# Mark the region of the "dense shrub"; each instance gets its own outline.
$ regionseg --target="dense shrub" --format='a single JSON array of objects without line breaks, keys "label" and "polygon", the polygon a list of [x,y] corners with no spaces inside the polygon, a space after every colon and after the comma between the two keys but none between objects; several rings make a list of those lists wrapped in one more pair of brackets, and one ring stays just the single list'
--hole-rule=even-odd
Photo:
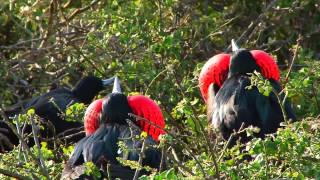
[{"label": "dense shrub", "polygon": [[[312,0],[300,0],[262,1],[240,0],[229,1],[163,0],[154,1],[140,0],[129,1],[123,0],[107,0],[81,1],[69,0],[53,1],[25,0],[21,1],[5,1],[0,4],[0,100],[2,108],[47,91],[58,86],[73,86],[80,76],[91,74],[101,77],[110,77],[116,74],[120,77],[125,93],[139,92],[150,96],[158,101],[166,117],[168,132],[175,132],[169,136],[166,142],[169,170],[141,179],[181,179],[186,176],[196,179],[207,177],[240,179],[257,178],[265,179],[272,178],[320,178],[319,114],[320,110],[319,99],[319,54],[320,44],[319,27],[320,21],[319,2]],[[204,62],[213,55],[227,50],[232,38],[236,39],[241,46],[253,49],[263,49],[275,56],[282,71],[283,83],[301,121],[287,126],[276,134],[263,140],[255,139],[243,147],[238,146],[231,149],[224,149],[226,142],[211,139],[213,133],[209,128],[205,113],[206,106],[200,96],[197,84],[198,75]],[[42,144],[41,149],[46,166],[39,165],[38,159],[34,159],[31,154],[38,155],[38,148],[32,147],[26,160],[18,147],[12,152],[0,155],[0,174],[12,176],[17,175],[42,178],[48,176],[54,179],[59,178],[63,165],[73,147],[58,146],[53,150]],[[83,108],[74,108],[75,113],[71,113],[71,118],[83,115]],[[287,77],[288,67],[294,59],[293,67]],[[107,89],[100,96],[106,95],[111,89]],[[247,155],[252,157],[251,161],[246,160]],[[248,150],[243,153],[240,149]]]}]

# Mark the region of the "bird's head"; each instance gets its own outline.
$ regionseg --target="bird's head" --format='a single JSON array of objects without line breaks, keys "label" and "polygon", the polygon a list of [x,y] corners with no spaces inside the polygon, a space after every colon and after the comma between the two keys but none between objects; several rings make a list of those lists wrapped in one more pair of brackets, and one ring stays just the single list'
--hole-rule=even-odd
[{"label": "bird's head", "polygon": [[114,82],[114,84],[112,92],[104,98],[103,99],[102,106],[102,110],[101,114],[100,123],[112,123],[125,124],[128,122],[125,120],[130,119],[128,114],[133,112],[130,107],[126,96],[122,93],[120,85],[119,77],[115,77]]},{"label": "bird's head", "polygon": [[133,113],[128,103],[127,97],[123,94],[119,93],[111,93],[105,97],[101,99],[96,100],[90,104],[86,110],[84,118],[84,126],[86,134],[86,135],[90,135],[94,133],[100,126],[100,124],[107,124],[105,123],[114,124],[127,124],[127,119],[134,119],[128,115],[130,114],[128,113]]},{"label": "bird's head", "polygon": [[126,124],[126,119],[130,119],[129,114],[129,113],[133,113],[128,103],[127,97],[123,94],[122,95],[118,77],[116,77],[112,80],[114,81],[113,90],[112,92],[102,99],[99,99],[91,103],[86,110],[84,118],[84,123],[86,134],[87,135],[89,135],[93,133],[99,128],[100,124],[105,123],[109,123]]},{"label": "bird's head", "polygon": [[114,79],[114,77],[107,79],[105,79],[103,80],[97,77],[93,76],[86,76],[80,80],[72,90],[72,92],[75,96],[78,99],[82,102],[86,104],[89,104],[98,93],[103,90],[104,87],[109,85],[113,83]]},{"label": "bird's head", "polygon": [[217,93],[219,89],[220,89],[227,77],[229,77],[235,74],[244,73],[244,74],[252,72],[255,70],[260,71],[263,76],[268,79],[273,79],[279,82],[280,76],[278,67],[275,61],[272,56],[265,52],[261,50],[250,50],[242,49],[237,46],[233,40],[232,43],[232,47],[233,51],[231,55],[223,53],[216,55],[211,58],[206,62],[201,71],[199,78],[199,87],[203,98],[207,103],[208,97],[208,90],[211,85]]},{"label": "bird's head", "polygon": [[260,72],[260,68],[257,64],[256,61],[248,49],[242,49],[238,48],[238,47],[232,39],[232,50],[233,50],[231,58],[229,67],[228,78],[232,76],[237,74],[241,74],[245,75],[249,73],[253,73],[255,71]]},{"label": "bird's head", "polygon": [[[114,85],[113,92],[104,98],[103,99],[99,99],[90,104],[86,111],[84,119],[84,123],[86,134],[87,136],[95,132],[99,127],[101,123],[112,123],[125,124],[128,122],[125,120],[129,119],[139,126],[141,130],[145,131],[157,141],[158,141],[159,135],[164,134],[163,128],[165,127],[165,123],[160,107],[152,100],[146,96],[138,95],[128,97],[121,93],[120,83],[117,76],[114,81]],[[130,113],[134,114],[145,119],[137,119],[137,120],[129,115]]]}]

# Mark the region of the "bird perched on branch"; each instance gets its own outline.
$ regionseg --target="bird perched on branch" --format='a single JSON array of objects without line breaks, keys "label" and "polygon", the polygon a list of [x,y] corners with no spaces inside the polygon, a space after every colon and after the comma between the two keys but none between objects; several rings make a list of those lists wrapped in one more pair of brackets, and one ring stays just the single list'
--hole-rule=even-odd
[{"label": "bird perched on branch", "polygon": [[[163,116],[159,107],[154,101],[147,97],[140,95],[128,97],[121,93],[119,81],[115,78],[113,91],[103,99],[99,99],[90,104],[86,111],[84,119],[84,124],[86,133],[86,137],[79,141],[76,145],[71,157],[65,167],[62,178],[69,179],[75,179],[83,177],[84,168],[83,163],[88,162],[92,162],[98,167],[106,172],[106,164],[111,164],[111,177],[119,177],[123,179],[132,179],[135,171],[127,167],[120,164],[117,158],[121,158],[125,160],[140,162],[142,166],[148,166],[152,168],[159,168],[161,160],[161,152],[154,147],[159,140],[159,135],[164,134],[164,130],[165,124]],[[142,133],[143,130],[149,135],[141,139],[134,138]],[[128,150],[121,150],[118,144],[121,140]],[[139,120],[129,114],[133,114],[141,117]],[[140,156],[142,152],[144,155]]]},{"label": "bird perched on branch", "polygon": [[[57,135],[71,129],[78,129],[82,126],[82,122],[74,122],[66,121],[64,117],[65,112],[67,108],[75,103],[80,103],[89,104],[98,93],[106,86],[113,83],[114,78],[103,80],[99,78],[92,76],[88,76],[81,79],[72,90],[64,87],[55,89],[47,93],[37,97],[32,98],[31,100],[26,100],[21,103],[12,106],[6,109],[5,113],[8,117],[12,117],[21,113],[25,113],[27,109],[34,108],[35,112],[42,120],[44,125],[49,124],[53,125],[54,129],[46,128],[41,133],[41,137],[51,137],[55,134]],[[13,141],[13,144],[18,144],[18,139],[9,127],[4,122],[0,122],[1,127],[8,130],[8,131],[3,134]],[[75,142],[85,136],[80,136],[70,140]],[[26,131],[31,132],[31,127],[28,127]],[[9,151],[10,149],[4,149]]]},{"label": "bird perched on branch", "polygon": [[[279,100],[282,103],[284,97],[283,92],[280,96],[279,94],[282,89],[279,82],[280,77],[278,68],[273,58],[265,52],[260,50],[254,50],[250,51],[246,49],[240,49],[232,40],[232,47],[233,51],[231,55],[227,54],[218,54],[211,58],[203,67],[199,77],[199,85],[201,93],[207,105],[208,120],[212,123],[213,127],[219,130],[224,139],[228,140],[231,134],[239,130],[241,126],[246,127],[251,125],[260,128],[260,132],[256,133],[255,136],[263,138],[266,134],[275,133],[281,122],[283,122],[285,117],[294,121],[296,117],[288,100],[285,100],[284,107],[284,115]],[[261,94],[256,86],[250,82],[254,72],[259,72],[263,76],[263,80],[267,80],[270,84],[273,90],[267,95]],[[230,145],[234,145],[237,139],[241,138],[241,142],[246,142],[249,140],[244,134],[236,136],[231,140]]]}]

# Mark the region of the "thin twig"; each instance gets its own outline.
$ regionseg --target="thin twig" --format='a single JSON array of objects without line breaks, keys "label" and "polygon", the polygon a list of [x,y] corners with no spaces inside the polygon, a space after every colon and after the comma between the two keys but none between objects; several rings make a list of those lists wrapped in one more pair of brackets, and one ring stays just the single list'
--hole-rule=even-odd
[{"label": "thin twig", "polygon": [[28,118],[30,119],[32,128],[33,137],[36,145],[38,149],[38,155],[40,163],[40,168],[43,174],[44,175],[49,179],[50,179],[47,168],[46,167],[43,157],[42,153],[41,148],[38,137],[38,127],[36,125],[34,119],[33,121],[33,117]]},{"label": "thin twig", "polygon": [[[2,108],[0,106],[0,113],[4,120],[5,121],[1,120],[4,122],[10,127],[16,136],[17,136],[21,143],[21,145],[25,147],[25,151],[24,152],[26,151],[31,157],[38,166],[41,167],[41,165],[38,160],[38,159],[31,151],[24,140],[20,135],[21,134],[18,134],[16,130],[12,124],[8,123],[9,121],[9,120]],[[45,175],[44,173],[43,175]]]},{"label": "thin twig", "polygon": [[51,35],[54,30],[53,21],[53,17],[55,17],[55,6],[56,8],[55,0],[51,0],[49,7],[49,13],[48,24],[46,30],[46,34],[45,32],[44,38],[41,42],[39,46],[39,48],[42,48],[46,46],[50,35]]},{"label": "thin twig", "polygon": [[[23,141],[19,139],[19,142],[21,145],[19,149],[19,157],[21,157],[21,153],[20,155],[21,152],[24,158],[25,163],[27,163],[28,162],[27,153],[25,150],[27,148],[29,148],[25,146],[25,143],[21,142]],[[22,138],[23,140],[24,134],[24,133],[21,129],[19,123],[20,123],[18,119],[16,122],[16,128],[17,132]]]},{"label": "thin twig", "polygon": [[161,150],[161,159],[159,168],[159,172],[160,172],[164,169],[163,168],[165,162],[165,159],[166,155],[165,157],[166,151],[164,147],[162,147]]},{"label": "thin twig", "polygon": [[316,104],[318,111],[319,113],[320,111],[320,106],[317,95],[317,91],[315,85],[314,85],[316,81],[312,83],[312,92],[313,96],[315,99]]},{"label": "thin twig", "polygon": [[190,145],[189,145],[183,141],[183,140],[172,133],[171,133],[165,129],[159,126],[155,123],[147,119],[136,115],[131,113],[128,114],[134,117],[138,120],[143,120],[150,124],[151,125],[155,126],[155,127],[160,129],[164,131],[165,133],[169,135],[173,138],[177,140],[177,142],[180,142],[185,148],[185,149],[195,161],[198,165],[204,177],[208,177],[206,175],[206,173],[203,168],[202,165],[197,157],[192,153],[192,149],[190,147]]},{"label": "thin twig", "polygon": [[237,132],[233,132],[228,139],[223,148],[219,157],[217,161],[218,161],[219,163],[222,158],[227,149],[227,148],[230,144],[235,135],[240,133],[244,128],[244,125],[246,124],[242,123],[238,131]]},{"label": "thin twig", "polygon": [[300,45],[302,38],[301,34],[299,34],[299,38],[297,39],[297,43],[295,48],[293,58],[292,58],[290,66],[287,74],[285,78],[285,82],[283,83],[283,87],[285,87],[289,80],[289,76],[292,70],[293,65],[297,57],[298,51],[300,47]]},{"label": "thin twig", "polygon": [[148,92],[151,86],[155,81],[155,80],[168,70],[169,69],[165,69],[163,70],[156,75],[151,81],[148,86],[145,92],[145,94],[148,94]]},{"label": "thin twig", "polygon": [[90,61],[92,60],[88,58],[76,45],[72,44],[71,46],[83,57],[85,61],[87,61],[95,70],[96,68],[96,70],[99,74],[103,76],[106,75],[93,63],[95,62]]},{"label": "thin twig", "polygon": [[[201,133],[205,140],[207,145],[208,153],[209,154],[213,157],[212,158],[214,164],[215,172],[215,177],[218,179],[220,179],[219,173],[220,175],[218,164],[217,162],[215,153],[214,153],[212,145],[208,137],[202,124],[200,120],[196,114],[197,111],[194,108],[188,100],[187,102],[190,108],[191,106],[193,116],[198,122],[200,129]],[[186,96],[183,90],[182,89],[181,84],[177,81],[177,77],[175,73],[174,74],[176,78],[176,84],[177,84],[181,94],[182,94],[183,98],[185,99]]]},{"label": "thin twig", "polygon": [[111,172],[110,168],[111,164],[108,163],[107,166],[107,174],[108,180],[111,180]]},{"label": "thin twig", "polygon": [[89,4],[89,5],[82,8],[79,8],[73,11],[65,20],[60,23],[60,25],[63,25],[69,22],[77,16],[77,15],[82,13],[89,9],[98,3],[101,0],[95,0],[93,1]]},{"label": "thin twig", "polygon": [[0,174],[2,174],[6,176],[20,180],[31,180],[31,178],[17,174],[4,169],[0,169]]},{"label": "thin twig", "polygon": [[[184,165],[183,164],[178,157],[178,156],[173,148],[171,148],[171,152],[173,157],[171,159],[175,161],[179,166],[179,171],[183,173],[184,174],[185,174],[184,170],[185,172],[186,170],[188,174],[189,172],[188,176],[193,175],[191,176],[195,176],[195,175],[189,168]],[[182,172],[181,168],[184,168],[183,169],[184,171],[183,170]]]},{"label": "thin twig", "polygon": [[[15,44],[10,45],[6,46],[0,46],[0,49],[18,49],[22,48],[21,45],[26,44],[32,42],[43,40],[45,38],[34,38],[36,39],[31,39],[23,41],[18,42]],[[31,47],[27,47],[25,48],[29,48]]]},{"label": "thin twig", "polygon": [[201,42],[211,37],[211,38],[215,36],[217,36],[223,34],[223,30],[222,32],[221,29],[233,22],[235,20],[239,18],[239,16],[237,16],[235,17],[230,19],[226,22],[221,25],[208,35],[198,41],[191,49],[191,51],[193,50],[200,45]]},{"label": "thin twig", "polygon": [[64,140],[70,139],[74,137],[80,136],[83,135],[81,136],[85,135],[85,131],[81,130],[83,131],[78,132],[65,136],[60,137],[58,136],[59,139],[66,139]]},{"label": "thin twig", "polygon": [[[245,37],[249,37],[250,35],[254,30],[260,22],[265,16],[266,12],[267,12],[276,4],[278,0],[274,0],[272,1],[271,1],[268,5],[258,17],[253,21],[252,21],[248,27],[241,35],[236,41],[237,44],[241,44],[241,42],[243,42]],[[227,49],[225,51],[227,52],[231,50],[231,45],[229,45]]]},{"label": "thin twig", "polygon": [[133,180],[137,180],[139,177],[139,176],[141,169],[142,165],[142,161],[144,157],[144,153],[146,146],[146,138],[144,138],[143,141],[140,153],[139,154],[139,158],[138,162],[139,166],[136,170],[134,175]]}]

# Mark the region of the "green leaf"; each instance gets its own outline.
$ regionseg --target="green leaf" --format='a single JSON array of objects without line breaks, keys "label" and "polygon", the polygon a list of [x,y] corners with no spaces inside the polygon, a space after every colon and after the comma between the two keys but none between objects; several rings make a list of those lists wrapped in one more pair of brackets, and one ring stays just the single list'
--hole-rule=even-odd
[{"label": "green leaf", "polygon": [[33,116],[35,114],[35,110],[36,109],[32,108],[28,110],[27,113],[28,116]]}]

